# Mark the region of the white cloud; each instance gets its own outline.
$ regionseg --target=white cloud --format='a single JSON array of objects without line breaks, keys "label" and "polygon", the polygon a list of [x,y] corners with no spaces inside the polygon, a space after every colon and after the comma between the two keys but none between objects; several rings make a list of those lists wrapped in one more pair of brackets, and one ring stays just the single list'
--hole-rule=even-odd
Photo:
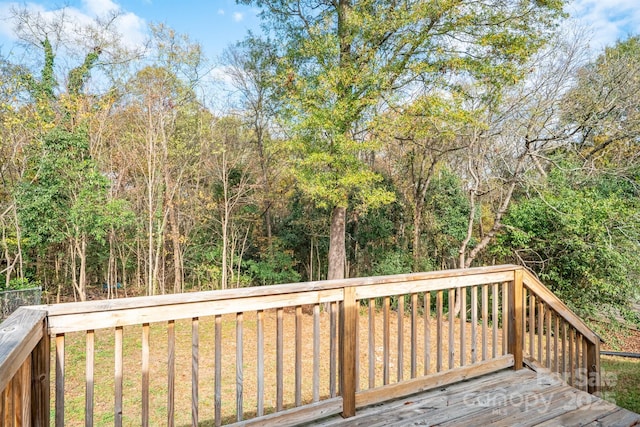
[{"label": "white cloud", "polygon": [[90,14],[98,16],[105,15],[112,12],[117,12],[121,7],[110,0],[83,0],[83,4],[85,8]]},{"label": "white cloud", "polygon": [[239,22],[243,20],[244,16],[243,13],[237,12],[236,11],[233,15],[233,19],[235,22]]},{"label": "white cloud", "polygon": [[219,14],[217,15],[224,15],[225,13],[224,9],[218,9],[217,13]]},{"label": "white cloud", "polygon": [[566,7],[574,22],[586,28],[591,36],[590,45],[592,50],[597,51],[601,50],[606,46],[614,44],[618,39],[624,39],[629,35],[637,33],[640,29],[640,9],[638,6],[638,0],[575,0]]},{"label": "white cloud", "polygon": [[[25,10],[33,18],[38,20],[40,26],[47,32],[60,34],[60,39],[72,44],[86,33],[85,29],[90,28],[96,29],[96,19],[107,17],[113,13],[118,13],[117,17],[110,25],[110,31],[116,34],[122,43],[131,48],[142,46],[146,37],[146,21],[133,13],[124,11],[119,5],[111,0],[83,0],[81,9],[73,7],[66,7],[55,9],[47,9],[41,5],[33,3],[27,3],[9,2],[0,4],[0,16],[6,17],[0,20],[0,33],[13,40],[17,40],[18,22],[12,19],[12,10]],[[29,34],[29,30],[24,28],[22,32],[27,38],[40,39],[42,34]],[[104,37],[110,38],[104,31],[98,31]]]}]

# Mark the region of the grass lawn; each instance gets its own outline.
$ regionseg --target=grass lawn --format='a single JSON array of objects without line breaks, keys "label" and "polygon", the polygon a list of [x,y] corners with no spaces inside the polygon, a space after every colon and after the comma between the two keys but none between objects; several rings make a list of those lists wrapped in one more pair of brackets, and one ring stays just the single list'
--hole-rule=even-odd
[{"label": "grass lawn", "polygon": [[640,414],[640,359],[625,358],[619,357],[601,356],[601,369],[606,375],[605,379],[608,383],[605,389],[605,398],[613,402],[617,405]]}]

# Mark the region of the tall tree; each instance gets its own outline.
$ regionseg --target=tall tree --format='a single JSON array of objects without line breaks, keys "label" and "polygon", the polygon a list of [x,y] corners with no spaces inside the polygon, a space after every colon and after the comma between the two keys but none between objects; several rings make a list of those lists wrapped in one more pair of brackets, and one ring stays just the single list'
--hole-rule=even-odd
[{"label": "tall tree", "polygon": [[391,202],[394,196],[378,185],[380,178],[361,157],[362,152],[379,148],[377,141],[361,137],[360,130],[368,128],[367,122],[387,95],[418,81],[432,81],[446,74],[502,81],[518,78],[517,65],[539,48],[561,14],[562,2],[558,0],[509,2],[489,0],[470,3],[459,0],[417,2],[413,1],[291,0],[241,0],[242,3],[262,6],[265,26],[282,41],[281,80],[294,133],[291,150],[297,156],[296,177],[301,188],[317,203],[331,209],[331,222],[328,279],[344,278],[346,208],[351,197],[367,207]]}]

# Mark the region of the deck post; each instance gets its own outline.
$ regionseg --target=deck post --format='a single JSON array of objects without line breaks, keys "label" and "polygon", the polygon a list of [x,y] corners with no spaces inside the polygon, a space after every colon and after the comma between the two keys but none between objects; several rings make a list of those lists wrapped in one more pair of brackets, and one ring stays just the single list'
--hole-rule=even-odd
[{"label": "deck post", "polygon": [[44,427],[50,425],[50,339],[48,331],[47,317],[43,318],[43,336],[32,352],[31,357],[31,425],[34,427]]},{"label": "deck post", "polygon": [[356,322],[358,321],[357,304],[355,298],[355,287],[345,287],[343,301],[341,305],[340,328],[339,350],[340,358],[340,388],[343,401],[343,407],[342,416],[346,418],[354,416],[356,404],[355,400],[356,386],[356,360],[355,343],[358,338],[356,335]]},{"label": "deck post", "polygon": [[600,344],[599,339],[594,343],[587,341],[587,353],[586,357],[587,363],[587,370],[588,392],[592,394],[595,394],[599,393],[601,385],[600,356]]},{"label": "deck post", "polygon": [[523,284],[523,270],[520,268],[514,270],[514,280],[510,283],[508,295],[508,311],[509,315],[508,328],[508,353],[513,355],[514,359],[514,370],[518,370],[523,368],[523,316],[524,314],[522,306]]}]

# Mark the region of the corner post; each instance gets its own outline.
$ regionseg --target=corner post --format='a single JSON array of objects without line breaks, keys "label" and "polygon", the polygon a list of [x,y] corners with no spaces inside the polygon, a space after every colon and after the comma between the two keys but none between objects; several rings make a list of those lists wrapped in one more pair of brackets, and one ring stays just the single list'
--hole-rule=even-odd
[{"label": "corner post", "polygon": [[31,425],[35,427],[44,427],[50,425],[50,341],[47,317],[43,318],[43,334],[41,339],[34,349],[31,355]]},{"label": "corner post", "polygon": [[600,352],[600,340],[598,337],[595,343],[587,342],[587,370],[588,392],[592,394],[596,394],[600,392],[601,382]]},{"label": "corner post", "polygon": [[520,268],[514,270],[514,281],[509,285],[508,302],[508,311],[509,315],[508,330],[508,353],[513,355],[514,359],[514,370],[518,370],[523,368],[523,316],[524,314],[522,305],[523,291],[523,270]]},{"label": "corner post", "polygon": [[343,407],[342,416],[346,418],[354,416],[356,407],[355,397],[356,389],[356,360],[355,343],[358,338],[356,335],[356,323],[358,320],[358,309],[355,297],[355,287],[345,287],[343,301],[341,305],[339,353],[340,355],[340,388],[343,401]]}]

